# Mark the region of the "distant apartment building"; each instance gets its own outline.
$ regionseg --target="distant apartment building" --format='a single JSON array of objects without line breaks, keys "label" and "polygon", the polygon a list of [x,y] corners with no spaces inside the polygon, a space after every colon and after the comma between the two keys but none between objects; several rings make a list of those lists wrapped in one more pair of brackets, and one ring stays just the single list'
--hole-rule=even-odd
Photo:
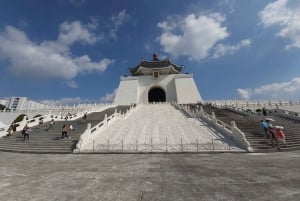
[{"label": "distant apartment building", "polygon": [[35,101],[30,100],[26,97],[10,97],[6,105],[7,108],[14,110],[31,110],[40,109],[46,107],[46,105],[41,103],[39,103]]},{"label": "distant apartment building", "polygon": [[10,97],[10,99],[8,101],[7,108],[15,110],[23,110],[24,107],[26,102],[28,99],[25,97]]}]

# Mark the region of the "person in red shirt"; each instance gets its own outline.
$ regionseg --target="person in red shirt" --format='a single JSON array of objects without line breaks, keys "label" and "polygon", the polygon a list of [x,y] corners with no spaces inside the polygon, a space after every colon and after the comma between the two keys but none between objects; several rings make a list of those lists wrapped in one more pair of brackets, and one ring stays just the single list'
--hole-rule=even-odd
[{"label": "person in red shirt", "polygon": [[285,141],[286,136],[282,129],[284,128],[276,128],[276,137],[278,142],[282,144],[286,144],[286,139]]}]

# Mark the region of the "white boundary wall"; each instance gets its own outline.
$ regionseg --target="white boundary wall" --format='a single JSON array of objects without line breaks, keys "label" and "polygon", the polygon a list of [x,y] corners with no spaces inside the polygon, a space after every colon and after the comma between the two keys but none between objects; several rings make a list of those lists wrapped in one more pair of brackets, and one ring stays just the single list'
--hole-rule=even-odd
[{"label": "white boundary wall", "polygon": [[227,106],[238,108],[246,109],[250,109],[254,111],[257,109],[262,109],[263,107],[267,109],[280,109],[297,112],[300,112],[300,101],[283,100],[236,100],[208,100],[204,101],[212,104],[220,107]]}]

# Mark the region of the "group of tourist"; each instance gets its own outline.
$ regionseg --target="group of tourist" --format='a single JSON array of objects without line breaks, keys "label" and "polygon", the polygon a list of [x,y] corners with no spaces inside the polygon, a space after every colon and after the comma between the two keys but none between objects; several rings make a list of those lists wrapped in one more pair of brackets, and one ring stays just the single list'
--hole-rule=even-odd
[{"label": "group of tourist", "polygon": [[18,125],[16,123],[12,123],[8,129],[8,135],[6,136],[12,136],[16,133],[16,129]]},{"label": "group of tourist", "polygon": [[[62,134],[61,139],[70,139],[70,134],[68,134],[69,131],[73,131],[74,129],[73,125],[71,124],[64,124],[62,128]],[[21,133],[23,136],[23,140],[26,141],[26,140],[29,141],[29,133],[31,132],[31,128],[30,128],[27,123],[22,130]],[[8,135],[6,136],[14,135],[16,131],[16,129],[18,125],[14,123],[9,127],[8,131]],[[52,118],[49,124],[49,128],[46,130],[51,131],[55,123],[53,118]],[[82,118],[83,122],[85,122],[87,118],[87,113],[85,113]],[[39,125],[41,125],[44,123],[42,118],[41,120],[40,118]]]},{"label": "group of tourist", "polygon": [[277,149],[280,150],[280,145],[282,144],[286,145],[285,137],[285,133],[283,131],[284,128],[281,126],[273,126],[272,123],[273,119],[267,118],[263,118],[265,119],[261,120],[261,126],[264,130],[265,137],[268,139],[271,139],[272,144],[273,148],[276,142]]},{"label": "group of tourist", "polygon": [[[70,130],[73,131],[74,129],[73,125],[71,124],[64,124],[62,130],[62,137],[60,138],[65,139],[70,139],[70,135],[68,135],[68,131]],[[23,136],[23,141],[29,141],[29,133],[31,132],[31,128],[30,128],[27,123],[22,130],[21,132]],[[54,119],[52,119],[49,124],[49,128],[46,130],[50,131],[53,127],[54,123]]]}]

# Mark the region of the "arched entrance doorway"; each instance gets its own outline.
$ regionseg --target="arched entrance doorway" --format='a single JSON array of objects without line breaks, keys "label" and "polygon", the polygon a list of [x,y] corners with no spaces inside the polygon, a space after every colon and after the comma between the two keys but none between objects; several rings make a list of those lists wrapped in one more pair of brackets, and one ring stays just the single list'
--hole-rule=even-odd
[{"label": "arched entrance doorway", "polygon": [[149,90],[148,95],[148,100],[149,104],[151,102],[166,102],[166,96],[165,91],[161,88],[157,87],[153,87],[153,88]]}]

